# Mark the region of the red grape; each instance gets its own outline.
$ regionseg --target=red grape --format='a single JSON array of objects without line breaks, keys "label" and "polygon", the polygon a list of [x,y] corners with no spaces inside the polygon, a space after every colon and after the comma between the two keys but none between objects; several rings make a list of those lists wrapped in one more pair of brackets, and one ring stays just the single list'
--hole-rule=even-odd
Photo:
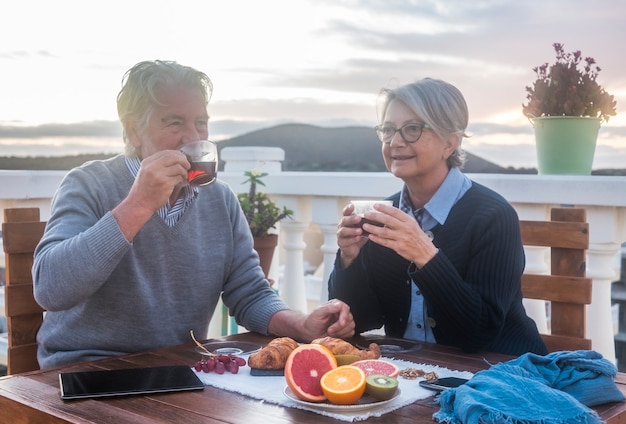
[{"label": "red grape", "polygon": [[209,370],[212,371],[215,369],[216,362],[215,361],[213,358],[210,358],[206,360],[207,365]]},{"label": "red grape", "polygon": [[246,359],[230,354],[228,355],[214,355],[195,363],[193,368],[198,372],[202,371],[206,373],[215,372],[220,375],[225,373],[227,371],[233,374],[237,374],[241,366],[246,366]]},{"label": "red grape", "polygon": [[219,355],[215,358],[219,361],[225,363],[229,362],[231,359],[231,357],[227,355]]}]

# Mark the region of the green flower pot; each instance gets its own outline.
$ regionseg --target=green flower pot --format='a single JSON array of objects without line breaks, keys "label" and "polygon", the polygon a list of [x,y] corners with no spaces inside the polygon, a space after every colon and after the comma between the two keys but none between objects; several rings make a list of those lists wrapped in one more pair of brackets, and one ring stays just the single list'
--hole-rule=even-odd
[{"label": "green flower pot", "polygon": [[561,116],[545,117],[531,118],[535,133],[538,168],[538,175],[590,175],[591,173],[597,138],[601,122],[601,118]]}]

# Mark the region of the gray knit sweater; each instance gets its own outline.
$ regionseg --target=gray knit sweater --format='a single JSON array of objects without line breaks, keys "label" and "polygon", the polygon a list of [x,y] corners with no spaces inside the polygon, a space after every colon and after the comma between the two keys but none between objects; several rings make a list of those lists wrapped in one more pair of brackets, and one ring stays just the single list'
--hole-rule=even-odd
[{"label": "gray knit sweater", "polygon": [[249,229],[235,195],[227,185],[219,181],[204,187],[174,227],[170,228],[156,213],[129,244],[110,211],[126,197],[134,181],[121,155],[108,160],[90,162],[69,172],[53,198],[51,215],[44,235],[36,251],[33,271],[36,300],[48,311],[38,335],[40,365],[45,368],[190,341],[190,329],[199,337],[206,335],[209,322],[220,296],[238,322],[250,330],[266,334],[272,314],[287,307],[270,288],[260,268]]}]

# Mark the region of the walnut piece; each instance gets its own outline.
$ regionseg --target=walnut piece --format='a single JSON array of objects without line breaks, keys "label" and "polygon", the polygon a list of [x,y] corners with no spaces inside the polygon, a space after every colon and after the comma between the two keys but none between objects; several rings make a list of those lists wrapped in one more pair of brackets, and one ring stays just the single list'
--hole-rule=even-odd
[{"label": "walnut piece", "polygon": [[428,381],[433,381],[437,379],[438,375],[433,371],[429,372],[425,372],[425,371],[421,369],[411,368],[407,368],[403,370],[398,374],[403,378],[412,380],[420,377],[424,377]]}]

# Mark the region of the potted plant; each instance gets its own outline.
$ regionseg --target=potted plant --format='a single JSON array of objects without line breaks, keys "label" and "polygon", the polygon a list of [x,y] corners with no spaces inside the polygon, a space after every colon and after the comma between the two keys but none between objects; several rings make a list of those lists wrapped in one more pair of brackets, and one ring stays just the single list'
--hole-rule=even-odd
[{"label": "potted plant", "polygon": [[535,130],[539,174],[571,174],[590,175],[597,136],[602,121],[608,121],[610,116],[616,116],[616,101],[596,80],[601,69],[592,57],[583,58],[580,51],[565,52],[563,43],[553,43],[556,54],[556,60],[552,65],[544,64],[533,69],[537,77],[532,86],[526,86],[528,104],[522,104],[524,114],[531,122]]},{"label": "potted plant", "polygon": [[274,250],[278,242],[278,235],[270,233],[270,230],[276,228],[277,223],[287,217],[291,218],[294,212],[285,207],[279,208],[270,198],[266,193],[257,191],[257,185],[266,186],[261,179],[269,174],[253,169],[244,173],[248,178],[242,184],[250,183],[250,187],[248,193],[239,193],[237,196],[249,226],[254,239],[254,247],[259,255],[262,268],[267,279]]}]

